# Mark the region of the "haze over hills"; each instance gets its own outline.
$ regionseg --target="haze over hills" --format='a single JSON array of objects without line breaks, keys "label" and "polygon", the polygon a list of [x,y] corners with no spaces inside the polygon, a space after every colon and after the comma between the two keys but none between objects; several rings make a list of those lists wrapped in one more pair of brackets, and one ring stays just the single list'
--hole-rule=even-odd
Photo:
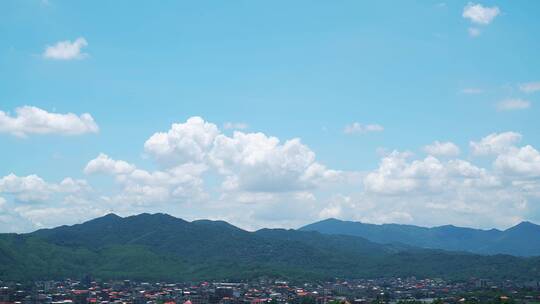
[{"label": "haze over hills", "polygon": [[518,256],[540,256],[540,226],[529,222],[524,222],[503,231],[495,229],[487,230],[457,227],[450,225],[428,228],[411,225],[385,224],[380,225],[349,221],[344,221],[331,218],[301,227],[299,231],[314,231],[331,235],[343,235],[358,236],[380,244],[399,243],[423,248],[440,249],[455,251],[466,251],[481,254],[506,254]]},{"label": "haze over hills", "polygon": [[290,278],[318,279],[335,277],[364,278],[395,276],[440,277],[452,279],[464,279],[475,277],[526,279],[540,276],[540,258],[522,258],[505,255],[485,256],[468,253],[426,249],[396,244],[379,244],[357,236],[322,234],[318,232],[276,229],[264,229],[254,232],[249,232],[222,221],[201,220],[190,222],[164,214],[143,214],[122,218],[113,213],[81,224],[40,230],[26,234],[0,234],[0,279],[32,280],[76,276],[88,274],[103,278],[162,279],[242,279],[263,276]]}]

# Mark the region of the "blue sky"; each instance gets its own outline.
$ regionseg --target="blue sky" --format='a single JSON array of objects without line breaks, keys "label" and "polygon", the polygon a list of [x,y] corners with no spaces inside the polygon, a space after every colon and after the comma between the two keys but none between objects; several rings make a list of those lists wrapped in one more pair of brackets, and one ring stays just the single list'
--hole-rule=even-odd
[{"label": "blue sky", "polygon": [[[130,2],[34,1],[3,1],[0,5],[0,111],[0,143],[3,149],[0,161],[0,228],[6,231],[27,231],[38,227],[77,222],[112,211],[125,215],[141,212],[166,212],[189,219],[202,218],[224,219],[245,228],[294,227],[329,216],[368,222],[402,222],[429,226],[447,224],[505,228],[522,220],[540,221],[540,160],[537,152],[540,146],[540,64],[537,58],[540,2],[528,1],[499,2],[379,1],[373,3],[354,1],[233,1],[134,3]],[[193,137],[204,124],[186,122],[195,115],[218,129],[203,148],[182,141]],[[179,134],[170,133],[168,153],[145,144],[157,132],[167,132],[173,123],[182,124]],[[109,166],[85,171],[90,161],[105,153],[108,163],[123,161],[132,169],[116,171]],[[145,172],[170,174],[165,179],[142,180],[132,176],[134,167]],[[67,113],[91,115],[92,124],[64,119]],[[62,189],[61,181],[67,178],[85,184],[84,189]],[[16,120],[17,109],[28,105],[29,120]],[[216,133],[236,149],[217,145]],[[447,144],[427,152],[426,146],[437,142]],[[292,138],[300,139],[288,150],[282,147]],[[471,142],[482,143],[493,148],[474,149]],[[179,169],[193,180],[177,180]],[[319,165],[324,166],[316,176],[306,175]],[[180,187],[187,192],[177,196],[172,193]],[[272,136],[281,142],[269,148]],[[265,137],[246,136],[260,131]],[[71,49],[62,51],[61,42]]]}]

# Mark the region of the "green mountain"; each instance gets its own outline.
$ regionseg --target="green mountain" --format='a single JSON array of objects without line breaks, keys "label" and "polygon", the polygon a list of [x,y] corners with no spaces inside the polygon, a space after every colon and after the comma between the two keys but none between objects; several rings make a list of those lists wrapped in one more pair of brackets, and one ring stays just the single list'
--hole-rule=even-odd
[{"label": "green mountain", "polygon": [[222,221],[211,221],[205,220],[189,222],[164,214],[142,214],[124,218],[112,214],[80,224],[40,230],[26,234],[0,234],[0,280],[32,280],[53,278],[76,277],[87,274],[102,278],[122,278],[148,280],[244,279],[262,276],[268,276],[292,279],[323,279],[337,277],[351,278],[393,276],[441,277],[452,279],[466,279],[472,277],[523,279],[538,277],[540,273],[540,258],[521,258],[503,255],[493,256],[482,256],[468,253],[421,249],[404,245],[382,245],[357,236],[337,235],[327,235],[316,232],[276,229],[264,229],[254,232],[245,231]]},{"label": "green mountain", "polygon": [[429,228],[410,225],[388,224],[379,225],[333,219],[328,219],[299,228],[303,231],[315,231],[325,234],[358,236],[380,244],[400,243],[418,247],[456,251],[464,251],[481,254],[507,254],[517,256],[540,256],[540,226],[529,222],[523,222],[515,226],[503,231],[495,229],[487,230],[464,228],[449,225]]}]

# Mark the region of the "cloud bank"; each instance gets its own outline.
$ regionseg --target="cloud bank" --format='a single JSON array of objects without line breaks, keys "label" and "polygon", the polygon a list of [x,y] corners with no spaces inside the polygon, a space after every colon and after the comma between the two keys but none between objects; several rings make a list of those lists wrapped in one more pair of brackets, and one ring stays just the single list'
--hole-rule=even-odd
[{"label": "cloud bank", "polygon": [[[328,217],[336,217],[374,223],[397,222],[432,226],[449,223],[477,227],[507,227],[538,213],[540,198],[540,152],[531,145],[519,145],[524,137],[518,132],[493,133],[470,141],[468,148],[448,141],[436,141],[418,148],[419,153],[395,151],[382,155],[378,164],[374,168],[363,171],[345,171],[327,167],[318,160],[315,152],[298,138],[284,140],[259,132],[236,131],[227,135],[215,124],[200,117],[191,117],[184,121],[172,124],[170,128],[153,134],[142,145],[145,154],[139,165],[101,153],[89,161],[81,170],[91,181],[111,178],[110,189],[91,187],[88,181],[68,178],[56,183],[46,181],[37,175],[21,176],[10,174],[0,179],[0,195],[3,199],[1,212],[4,217],[19,218],[19,223],[28,222],[28,227],[55,225],[88,218],[113,211],[125,215],[141,212],[167,212],[189,219],[204,218],[223,219],[248,229],[267,227],[294,227]],[[53,219],[49,214],[58,214]]]}]

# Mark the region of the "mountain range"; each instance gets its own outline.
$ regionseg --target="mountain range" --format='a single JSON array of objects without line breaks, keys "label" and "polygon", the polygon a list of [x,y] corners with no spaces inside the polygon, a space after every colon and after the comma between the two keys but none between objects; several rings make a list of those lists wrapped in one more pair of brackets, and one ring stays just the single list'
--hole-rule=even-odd
[{"label": "mountain range", "polygon": [[522,222],[508,229],[500,231],[496,229],[486,230],[458,227],[450,225],[428,228],[411,225],[385,224],[380,225],[340,220],[331,218],[301,227],[299,231],[316,231],[324,234],[358,236],[380,244],[386,244],[399,243],[417,247],[455,251],[465,251],[474,253],[490,255],[497,254],[507,254],[517,256],[540,256],[540,226],[529,222]]},{"label": "mountain range", "polygon": [[0,280],[32,280],[77,277],[87,274],[101,278],[126,278],[136,280],[198,280],[221,279],[239,280],[264,276],[292,279],[326,279],[338,277],[353,278],[366,278],[394,276],[440,277],[450,279],[467,279],[473,277],[480,277],[496,279],[529,279],[540,277],[540,258],[503,255],[486,256],[470,253],[421,248],[397,242],[382,244],[357,236],[338,234],[327,234],[314,231],[275,229],[263,229],[253,232],[246,231],[223,221],[198,220],[190,222],[164,214],[143,214],[125,217],[110,214],[81,224],[44,229],[24,234],[0,234]]}]

